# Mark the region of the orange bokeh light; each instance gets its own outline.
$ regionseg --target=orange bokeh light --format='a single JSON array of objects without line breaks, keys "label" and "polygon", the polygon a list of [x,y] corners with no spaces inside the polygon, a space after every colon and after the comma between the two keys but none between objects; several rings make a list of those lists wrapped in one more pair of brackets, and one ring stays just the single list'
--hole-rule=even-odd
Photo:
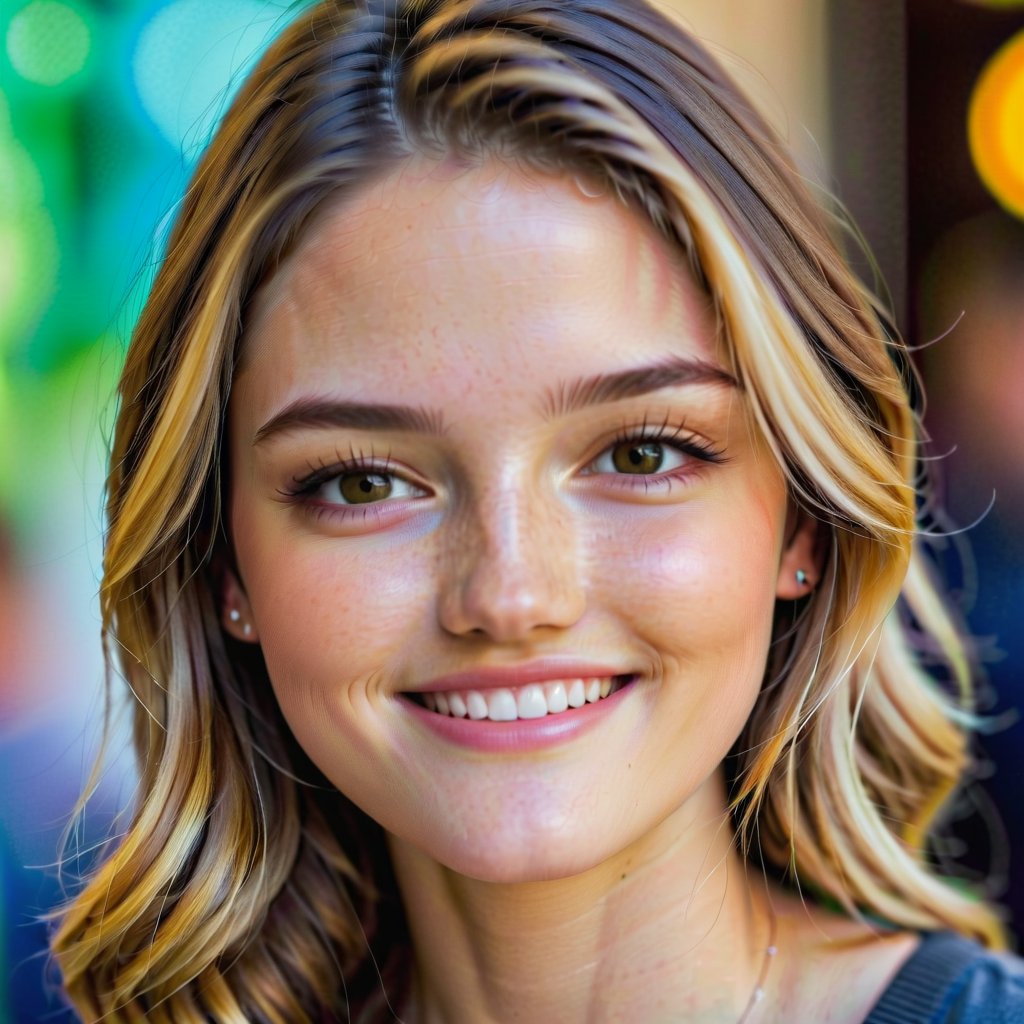
[{"label": "orange bokeh light", "polygon": [[1024,218],[1024,30],[1014,36],[998,50],[985,67],[972,94],[968,116],[968,138],[971,155],[980,178],[998,201],[1016,216]]}]

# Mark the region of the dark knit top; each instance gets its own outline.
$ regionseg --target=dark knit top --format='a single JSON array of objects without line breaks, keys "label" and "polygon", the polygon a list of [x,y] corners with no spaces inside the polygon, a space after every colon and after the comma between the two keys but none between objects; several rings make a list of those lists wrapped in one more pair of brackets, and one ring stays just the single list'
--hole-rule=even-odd
[{"label": "dark knit top", "polygon": [[[1010,955],[990,953],[975,943],[951,933],[931,933],[924,936],[918,948],[903,966],[865,1020],[863,1024],[1024,1024],[1024,960]],[[396,1021],[395,1015],[380,1005],[353,1018],[359,1021]],[[335,1024],[341,1019],[325,1014],[321,1024]]]},{"label": "dark knit top", "polygon": [[1008,955],[991,953],[974,943],[952,933],[934,933],[925,936],[917,950],[906,963],[866,1019],[865,1024],[1024,1024],[1024,960]]}]

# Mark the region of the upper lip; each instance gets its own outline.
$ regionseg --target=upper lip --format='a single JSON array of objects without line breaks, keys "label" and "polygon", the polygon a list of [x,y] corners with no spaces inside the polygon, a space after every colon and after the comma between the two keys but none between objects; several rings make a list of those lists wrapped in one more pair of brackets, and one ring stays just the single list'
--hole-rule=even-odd
[{"label": "upper lip", "polygon": [[528,684],[582,678],[602,678],[636,674],[620,667],[590,662],[545,659],[514,666],[496,667],[482,667],[435,678],[416,688],[414,692],[462,691],[521,686]]}]

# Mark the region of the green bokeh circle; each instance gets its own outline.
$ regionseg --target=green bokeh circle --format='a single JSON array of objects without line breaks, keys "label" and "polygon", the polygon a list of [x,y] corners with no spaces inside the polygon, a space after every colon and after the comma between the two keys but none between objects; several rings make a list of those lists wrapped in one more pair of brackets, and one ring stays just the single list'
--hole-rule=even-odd
[{"label": "green bokeh circle", "polygon": [[52,0],[35,0],[14,15],[9,24],[6,39],[7,56],[14,70],[24,79],[45,86],[59,85],[78,73],[85,67],[91,47],[91,34],[85,21],[70,5]]}]

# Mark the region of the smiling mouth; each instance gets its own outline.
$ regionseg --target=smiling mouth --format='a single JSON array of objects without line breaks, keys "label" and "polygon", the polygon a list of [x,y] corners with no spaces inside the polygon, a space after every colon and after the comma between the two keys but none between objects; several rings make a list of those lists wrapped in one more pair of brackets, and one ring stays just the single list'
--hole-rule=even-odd
[{"label": "smiling mouth", "polygon": [[633,674],[613,676],[563,679],[512,687],[426,692],[406,695],[429,710],[443,716],[481,721],[504,722],[545,718],[596,703],[621,689],[635,679]]}]

